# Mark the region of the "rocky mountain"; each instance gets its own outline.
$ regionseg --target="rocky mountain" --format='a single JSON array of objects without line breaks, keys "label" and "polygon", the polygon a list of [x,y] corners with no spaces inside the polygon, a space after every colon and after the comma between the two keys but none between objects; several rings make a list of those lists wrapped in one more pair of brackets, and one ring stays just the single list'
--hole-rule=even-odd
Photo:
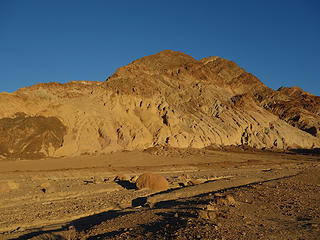
[{"label": "rocky mountain", "polygon": [[0,157],[5,158],[33,158],[65,156],[101,153],[126,150],[142,150],[156,146],[167,146],[181,148],[200,148],[212,146],[244,145],[259,149],[320,148],[320,97],[308,93],[297,87],[280,89],[275,91],[267,87],[258,79],[231,61],[217,57],[205,58],[199,61],[183,53],[167,50],[151,56],[144,57],[120,68],[104,82],[74,81],[65,84],[55,83],[37,84],[33,86],[20,89],[14,93],[0,93]]}]

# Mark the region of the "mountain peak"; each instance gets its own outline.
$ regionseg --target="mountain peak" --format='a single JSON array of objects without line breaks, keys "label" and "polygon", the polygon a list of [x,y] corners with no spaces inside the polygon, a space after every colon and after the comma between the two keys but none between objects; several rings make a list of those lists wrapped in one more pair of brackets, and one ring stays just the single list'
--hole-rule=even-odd
[{"label": "mountain peak", "polygon": [[162,51],[152,55],[141,58],[132,62],[132,64],[139,65],[143,65],[151,70],[156,71],[160,71],[165,69],[169,69],[177,67],[191,63],[195,63],[199,62],[192,57],[188,55],[181,52],[170,50],[164,50]]}]

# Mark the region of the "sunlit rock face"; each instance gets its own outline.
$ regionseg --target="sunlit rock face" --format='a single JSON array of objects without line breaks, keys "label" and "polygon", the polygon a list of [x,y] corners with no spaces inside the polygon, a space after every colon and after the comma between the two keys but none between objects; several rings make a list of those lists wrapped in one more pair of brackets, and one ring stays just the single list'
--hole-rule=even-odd
[{"label": "sunlit rock face", "polygon": [[[159,145],[183,148],[201,148],[209,146],[244,145],[256,148],[273,148],[277,149],[298,148],[318,148],[320,144],[319,130],[320,116],[320,98],[297,88],[281,88],[275,91],[265,86],[253,75],[241,68],[235,63],[219,57],[209,57],[198,61],[183,53],[167,50],[151,56],[144,57],[120,68],[104,82],[74,81],[64,84],[54,83],[38,84],[27,88],[23,88],[12,94],[0,93],[0,138],[5,139],[6,134],[11,137],[0,142],[1,157],[18,156],[22,158],[53,156],[67,156],[83,154],[95,154],[126,150],[140,150]],[[19,116],[18,112],[22,112],[26,115]],[[16,142],[13,136],[17,137]]]}]

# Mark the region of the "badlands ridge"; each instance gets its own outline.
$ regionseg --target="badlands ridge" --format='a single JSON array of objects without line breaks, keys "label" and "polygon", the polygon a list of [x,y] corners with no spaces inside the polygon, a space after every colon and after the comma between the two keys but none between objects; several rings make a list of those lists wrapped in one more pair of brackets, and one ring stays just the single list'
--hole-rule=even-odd
[{"label": "badlands ridge", "polygon": [[23,88],[13,93],[0,93],[0,158],[25,159],[107,153],[118,151],[142,150],[153,147],[164,146],[179,148],[197,148],[231,146],[246,146],[259,149],[283,150],[290,149],[311,149],[320,147],[320,97],[308,93],[297,87],[287,88],[283,87],[276,91],[267,87],[258,79],[231,61],[217,57],[204,58],[199,61],[183,53],[167,50],[151,56],[144,57],[120,68],[104,82],[74,81],[65,84],[55,83],[45,83]]}]

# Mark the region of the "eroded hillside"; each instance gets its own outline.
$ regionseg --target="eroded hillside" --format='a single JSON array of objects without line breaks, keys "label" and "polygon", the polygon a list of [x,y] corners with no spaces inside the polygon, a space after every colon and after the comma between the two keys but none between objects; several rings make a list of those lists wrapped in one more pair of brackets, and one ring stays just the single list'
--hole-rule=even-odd
[{"label": "eroded hillside", "polygon": [[[319,130],[320,114],[320,98],[296,88],[281,88],[277,92],[265,86],[254,76],[243,69],[233,62],[217,57],[205,58],[199,61],[183,53],[166,50],[154,55],[142,58],[120,68],[104,82],[74,81],[64,84],[55,83],[39,84],[27,88],[23,88],[14,93],[0,93],[0,102],[0,128],[0,156],[7,158],[27,158],[102,153],[125,150],[140,150],[160,145],[182,148],[190,147],[201,148],[212,145],[246,145],[257,148],[275,148],[279,149],[296,148],[318,148],[320,144]],[[21,112],[24,119],[24,127],[20,125]],[[37,148],[27,147],[36,143]],[[57,123],[52,125],[51,120]],[[8,128],[7,122],[11,124]]]}]

